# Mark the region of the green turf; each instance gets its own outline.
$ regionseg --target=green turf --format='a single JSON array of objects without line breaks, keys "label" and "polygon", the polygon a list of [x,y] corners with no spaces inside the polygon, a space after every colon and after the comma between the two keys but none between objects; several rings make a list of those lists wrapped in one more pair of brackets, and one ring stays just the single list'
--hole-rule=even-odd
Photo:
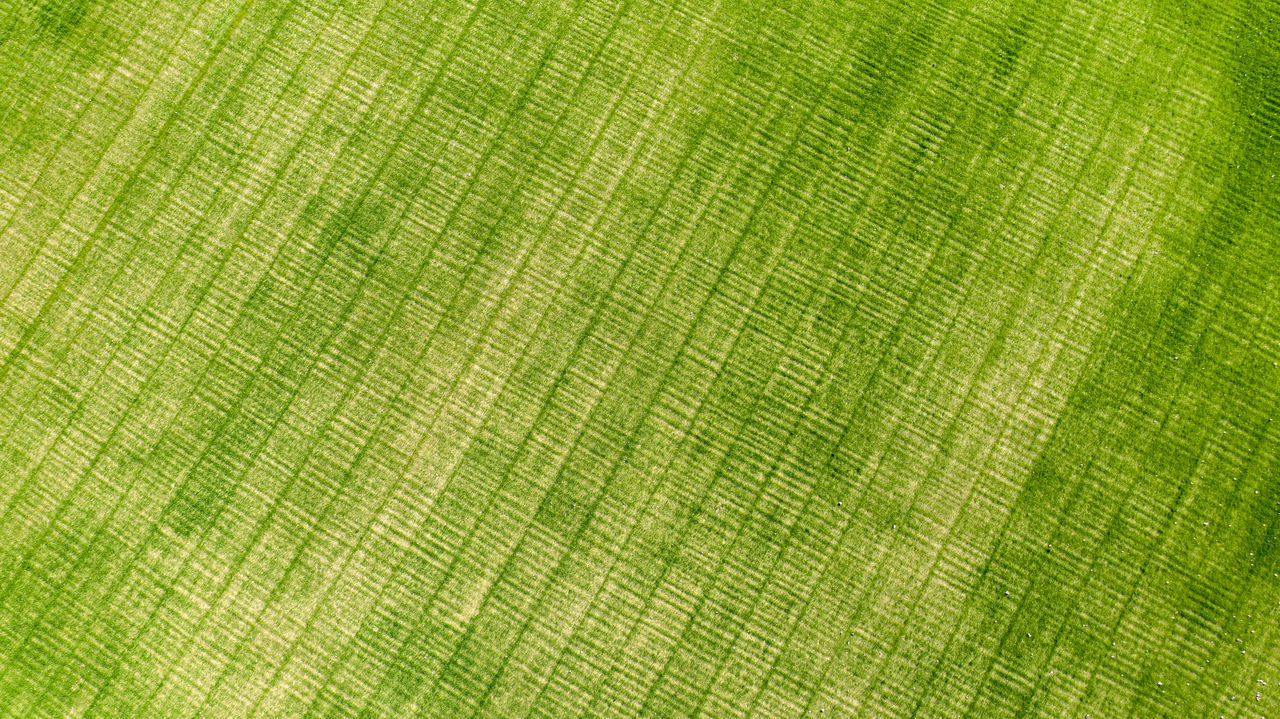
[{"label": "green turf", "polygon": [[1280,718],[1280,328],[1280,2],[1017,0],[984,3],[601,0],[0,0],[0,717],[504,717]]}]

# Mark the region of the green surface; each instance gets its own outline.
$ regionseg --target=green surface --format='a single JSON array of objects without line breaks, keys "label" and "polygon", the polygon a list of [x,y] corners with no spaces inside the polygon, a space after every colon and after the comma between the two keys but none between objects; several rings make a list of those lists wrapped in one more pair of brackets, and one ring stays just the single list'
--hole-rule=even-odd
[{"label": "green surface", "polygon": [[0,717],[1174,717],[1280,717],[1280,321],[1280,2],[765,2],[314,0],[0,0]]}]

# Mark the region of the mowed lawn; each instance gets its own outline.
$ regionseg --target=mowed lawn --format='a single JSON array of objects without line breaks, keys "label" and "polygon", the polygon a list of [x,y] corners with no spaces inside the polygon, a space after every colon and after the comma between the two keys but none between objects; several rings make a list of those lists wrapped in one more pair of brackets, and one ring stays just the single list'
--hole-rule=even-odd
[{"label": "mowed lawn", "polygon": [[753,0],[0,0],[0,718],[888,717],[1207,718],[1280,715],[1280,1],[1067,0],[806,2]]}]

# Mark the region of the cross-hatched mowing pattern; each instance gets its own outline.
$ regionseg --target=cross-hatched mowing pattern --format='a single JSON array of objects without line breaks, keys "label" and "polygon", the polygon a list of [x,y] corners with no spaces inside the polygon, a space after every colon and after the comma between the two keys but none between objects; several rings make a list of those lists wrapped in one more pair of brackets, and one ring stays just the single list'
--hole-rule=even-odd
[{"label": "cross-hatched mowing pattern", "polygon": [[803,2],[644,0],[6,0],[0,8],[0,717],[1280,717],[1280,127],[1280,6],[1273,2]]}]

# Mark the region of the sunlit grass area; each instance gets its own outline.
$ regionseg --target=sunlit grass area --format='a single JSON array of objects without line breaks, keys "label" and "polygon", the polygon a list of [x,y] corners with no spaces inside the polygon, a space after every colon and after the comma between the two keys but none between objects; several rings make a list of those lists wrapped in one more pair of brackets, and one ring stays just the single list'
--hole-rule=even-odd
[{"label": "sunlit grass area", "polygon": [[920,717],[1280,717],[1280,2],[1086,2],[490,0],[0,0],[0,717],[425,717]]}]

